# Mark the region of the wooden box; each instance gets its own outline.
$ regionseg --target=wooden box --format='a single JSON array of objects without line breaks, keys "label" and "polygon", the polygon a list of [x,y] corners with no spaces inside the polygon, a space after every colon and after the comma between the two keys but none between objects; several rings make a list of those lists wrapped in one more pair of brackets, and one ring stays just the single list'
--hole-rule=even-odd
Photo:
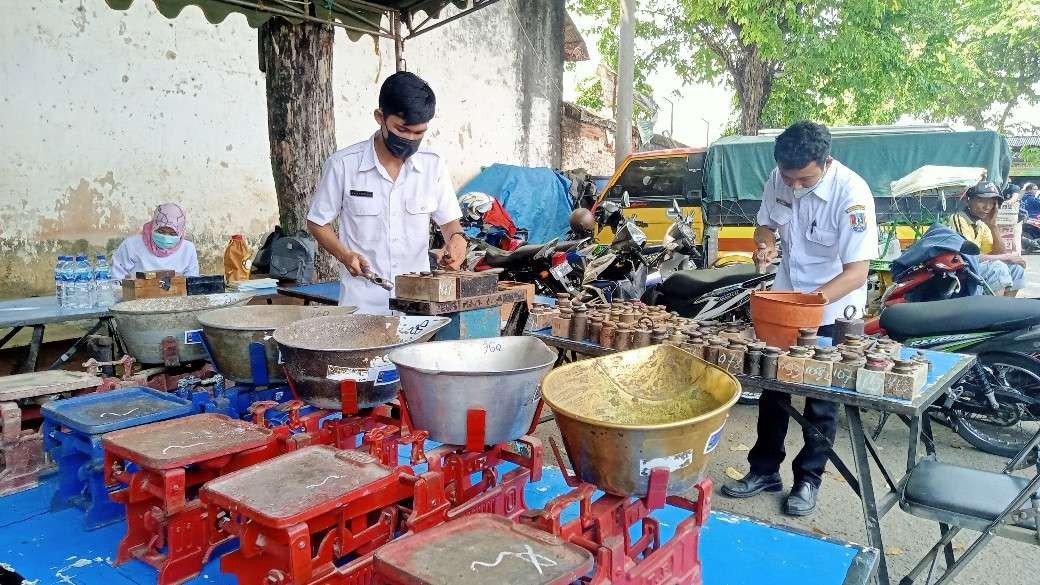
[{"label": "wooden box", "polygon": [[394,298],[438,302],[458,300],[458,278],[448,274],[426,274],[410,273],[397,276],[395,280]]},{"label": "wooden box", "polygon": [[481,272],[457,271],[446,274],[456,276],[458,283],[458,298],[464,298],[489,295],[498,291],[498,275],[491,272]]},{"label": "wooden box", "polygon": [[171,271],[157,271],[145,273],[138,272],[135,278],[122,280],[122,297],[124,301],[138,299],[177,296],[184,296],[187,292],[185,276],[177,275]]}]

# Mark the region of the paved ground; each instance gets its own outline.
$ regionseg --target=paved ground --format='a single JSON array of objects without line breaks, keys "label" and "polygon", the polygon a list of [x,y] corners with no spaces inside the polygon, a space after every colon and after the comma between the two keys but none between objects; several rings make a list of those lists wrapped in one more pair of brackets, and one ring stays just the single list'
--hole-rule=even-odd
[{"label": "paved ground", "polygon": [[[757,408],[737,405],[731,413],[722,444],[716,451],[709,470],[717,488],[713,507],[804,529],[857,543],[866,543],[866,534],[859,500],[838,473],[829,468],[820,493],[818,510],[811,518],[799,519],[786,516],[780,511],[786,494],[763,494],[748,500],[734,500],[721,495],[718,490],[729,478],[726,471],[747,472],[747,449],[754,444]],[[1004,585],[1034,584],[1040,582],[1040,548],[1008,540],[995,540],[967,568],[955,582],[961,585],[992,583]],[[897,507],[890,512],[882,522],[886,551],[893,583],[906,574],[939,537],[937,525],[905,513]],[[948,462],[999,471],[1005,460],[979,452],[946,428],[937,427],[935,431],[939,458]],[[896,421],[888,423],[879,442],[882,457],[894,472],[905,469],[908,435],[906,427]],[[1028,287],[1021,296],[1040,299],[1040,256],[1031,256],[1027,275]],[[843,415],[837,438],[837,450],[844,460],[851,462],[848,428]],[[800,428],[792,422],[787,442],[788,457],[792,459],[802,444]],[[548,422],[540,428],[539,435],[547,442],[547,436],[558,434],[555,426]],[[971,540],[973,533],[955,541],[959,553]],[[876,414],[866,413],[865,421],[872,429],[878,419]],[[782,469],[786,488],[792,480],[790,467]],[[875,488],[881,491],[886,486],[875,471]],[[763,585],[769,585],[768,576],[764,575]]]}]

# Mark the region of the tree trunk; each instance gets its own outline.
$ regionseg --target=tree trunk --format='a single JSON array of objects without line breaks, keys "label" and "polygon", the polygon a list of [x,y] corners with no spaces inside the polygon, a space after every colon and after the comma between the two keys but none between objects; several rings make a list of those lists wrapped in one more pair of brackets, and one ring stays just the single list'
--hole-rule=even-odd
[{"label": "tree trunk", "polygon": [[[281,18],[272,18],[262,25],[259,31],[259,57],[261,70],[266,73],[266,88],[270,155],[279,212],[279,223],[288,235],[306,228],[306,217],[311,197],[320,177],[323,164],[335,150],[335,128],[332,80],[334,31],[332,26],[305,22],[294,25]],[[320,248],[316,260],[317,279],[324,280],[337,277],[334,261],[328,253]]]},{"label": "tree trunk", "polygon": [[758,134],[761,127],[762,114],[771,90],[773,75],[771,67],[760,58],[755,47],[748,47],[744,61],[739,82],[735,84],[738,90],[738,99],[741,110],[740,127],[740,133],[744,135],[753,136]]}]

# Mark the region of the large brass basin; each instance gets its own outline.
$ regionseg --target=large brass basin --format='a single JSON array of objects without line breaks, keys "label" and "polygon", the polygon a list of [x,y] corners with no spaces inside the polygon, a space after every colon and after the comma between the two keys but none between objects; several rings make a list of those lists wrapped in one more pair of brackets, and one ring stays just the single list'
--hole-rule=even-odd
[{"label": "large brass basin", "polygon": [[580,479],[612,494],[646,496],[649,473],[654,467],[664,467],[670,470],[668,493],[674,495],[685,493],[702,479],[711,453],[719,444],[729,410],[740,396],[741,384],[730,374],[673,345],[658,345],[575,362],[550,372],[542,382],[542,398],[553,411],[573,469]]}]

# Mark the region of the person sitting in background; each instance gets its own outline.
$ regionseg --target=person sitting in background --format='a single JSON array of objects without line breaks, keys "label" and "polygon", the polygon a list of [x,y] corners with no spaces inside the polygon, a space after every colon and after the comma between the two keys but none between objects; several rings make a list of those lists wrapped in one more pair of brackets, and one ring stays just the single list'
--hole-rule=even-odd
[{"label": "person sitting in background", "polygon": [[1023,194],[1021,201],[1021,207],[1029,217],[1034,217],[1040,215],[1040,187],[1034,183],[1026,183],[1022,189]]},{"label": "person sitting in background", "polygon": [[152,220],[144,224],[140,234],[136,234],[123,241],[112,256],[111,271],[113,278],[120,280],[132,276],[137,272],[169,270],[185,276],[199,276],[199,267],[196,249],[192,242],[184,239],[186,215],[183,209],[175,203],[164,203],[155,208]]},{"label": "person sitting in background", "polygon": [[1025,260],[1021,255],[1007,251],[1001,238],[997,236],[996,215],[1002,199],[999,191],[993,182],[983,181],[967,190],[967,202],[965,210],[954,214],[950,219],[950,227],[980,248],[980,275],[996,295],[1015,296],[1024,285],[1024,274]]}]

